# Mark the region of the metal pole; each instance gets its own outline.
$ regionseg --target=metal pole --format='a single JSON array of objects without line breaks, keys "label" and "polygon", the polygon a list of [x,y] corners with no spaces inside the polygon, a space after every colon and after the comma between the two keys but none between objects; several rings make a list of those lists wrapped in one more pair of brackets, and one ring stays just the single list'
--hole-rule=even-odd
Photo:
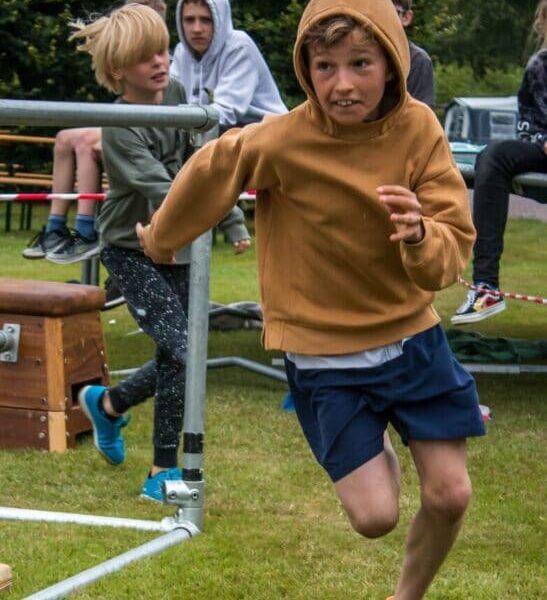
[{"label": "metal pole", "polygon": [[[265,376],[278,381],[286,383],[287,379],[285,372],[242,357],[233,356],[229,357],[211,358],[206,361],[207,368],[239,367]],[[138,371],[138,368],[130,368],[121,370],[111,371],[110,374],[115,377],[127,377],[132,375]]]},{"label": "metal pole", "polygon": [[164,519],[161,521],[152,521],[102,516],[50,511],[43,511],[37,510],[0,507],[0,519],[16,521],[34,521],[54,523],[69,523],[92,526],[102,526],[133,529],[145,531],[165,532],[170,531],[175,528],[174,522],[170,519]]},{"label": "metal pole", "polygon": [[218,115],[215,109],[208,106],[187,105],[171,106],[101,103],[34,101],[4,99],[0,101],[0,125],[51,126],[137,126],[176,127],[185,129],[207,130],[218,124]]},{"label": "metal pole", "polygon": [[199,531],[180,528],[172,531],[160,537],[109,560],[34,594],[27,596],[25,600],[56,600],[65,597],[71,593],[96,581],[105,576],[118,571],[134,561],[157,554],[173,546],[188,540]]},{"label": "metal pole", "polygon": [[[187,357],[185,395],[185,410],[183,428],[183,443],[182,480],[199,491],[198,497],[187,504],[183,511],[183,518],[193,522],[202,531],[203,525],[205,482],[203,476],[204,416],[206,389],[207,352],[209,317],[208,313],[209,303],[209,288],[212,233],[208,231],[193,242],[191,248],[190,288],[189,303],[189,324],[188,329],[189,339]],[[193,140],[194,149],[199,149],[206,141],[206,136],[198,133]],[[219,128],[215,128],[208,137],[217,137]]]},{"label": "metal pole", "polygon": [[263,364],[240,357],[234,356],[230,357],[214,358],[206,360],[208,368],[217,368],[237,366],[279,381],[286,383],[287,381],[287,377],[285,371],[263,365]]}]

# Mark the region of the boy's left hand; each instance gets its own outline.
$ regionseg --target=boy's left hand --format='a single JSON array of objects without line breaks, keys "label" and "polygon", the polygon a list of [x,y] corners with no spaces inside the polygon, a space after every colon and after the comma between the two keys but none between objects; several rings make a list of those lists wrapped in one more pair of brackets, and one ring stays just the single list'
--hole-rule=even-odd
[{"label": "boy's left hand", "polygon": [[409,243],[419,243],[426,236],[421,214],[421,206],[415,194],[407,188],[397,185],[385,185],[377,188],[380,200],[386,207],[390,215],[390,219],[396,228],[396,232],[390,235],[390,241],[395,242],[403,241]]},{"label": "boy's left hand", "polygon": [[246,252],[251,246],[251,240],[247,238],[247,239],[240,240],[233,243],[234,251],[235,254],[242,254]]}]

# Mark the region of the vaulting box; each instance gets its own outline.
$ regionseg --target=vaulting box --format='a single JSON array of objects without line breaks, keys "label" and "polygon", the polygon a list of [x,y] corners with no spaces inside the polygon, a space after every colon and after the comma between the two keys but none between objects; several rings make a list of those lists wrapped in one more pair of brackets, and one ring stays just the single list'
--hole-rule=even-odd
[{"label": "vaulting box", "polygon": [[30,447],[59,452],[75,445],[76,435],[92,428],[78,403],[78,390],[86,384],[108,385],[109,381],[99,309],[103,306],[105,299],[103,290],[94,286],[12,279],[0,279],[0,448]]}]

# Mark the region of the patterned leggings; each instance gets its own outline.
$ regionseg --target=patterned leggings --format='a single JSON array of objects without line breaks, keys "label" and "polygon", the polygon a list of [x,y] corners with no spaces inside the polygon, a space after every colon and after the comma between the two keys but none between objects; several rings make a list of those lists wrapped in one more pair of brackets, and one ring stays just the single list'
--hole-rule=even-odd
[{"label": "patterned leggings", "polygon": [[184,412],[185,371],[187,343],[187,316],[189,288],[189,265],[156,265],[140,251],[108,245],[101,251],[101,259],[113,281],[124,295],[130,312],[144,332],[152,338],[156,345],[156,358],[146,363],[132,376],[109,389],[110,398],[115,411],[122,414],[131,407],[139,404],[155,394],[153,439],[154,451],[154,465],[170,469],[176,465]]}]

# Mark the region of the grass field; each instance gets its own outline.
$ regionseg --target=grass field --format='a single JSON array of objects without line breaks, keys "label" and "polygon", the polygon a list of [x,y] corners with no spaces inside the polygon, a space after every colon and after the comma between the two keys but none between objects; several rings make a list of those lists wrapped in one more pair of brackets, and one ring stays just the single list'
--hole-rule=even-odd
[{"label": "grass field", "polygon": [[[396,441],[403,474],[401,525],[383,540],[365,541],[352,532],[326,478],[312,458],[293,415],[280,409],[285,387],[281,384],[241,370],[229,369],[209,372],[206,414],[206,509],[204,534],[163,554],[137,563],[73,596],[79,599],[308,600],[383,599],[394,590],[406,528],[419,503],[417,480],[406,450]],[[476,492],[460,539],[427,596],[430,600],[541,600],[547,588],[545,553],[546,531],[545,511],[547,383],[546,375],[494,376],[477,376],[481,400],[494,411],[488,437],[469,443],[470,470]],[[61,455],[29,451],[0,451],[0,506],[155,519],[172,514],[170,509],[141,501],[137,496],[151,459],[151,402],[135,410],[127,434],[127,461],[117,469],[100,460],[89,435],[81,437],[76,449]],[[14,589],[2,597],[17,600],[147,541],[154,536],[132,531],[1,521],[0,526],[0,561],[14,567]],[[547,296],[547,224],[530,221],[511,221],[508,227],[502,285],[509,290]],[[235,258],[225,244],[218,244],[213,254],[212,299],[221,303],[257,299],[256,272],[253,253]],[[102,315],[110,367],[116,369],[137,366],[151,355],[151,344],[141,335],[126,337],[135,327],[124,306]],[[79,276],[79,266],[63,267],[19,258],[29,232],[0,233],[0,276],[64,281]],[[547,308],[510,300],[508,311],[473,328],[485,334],[532,339],[547,339]],[[210,356],[239,355],[269,363],[272,357],[261,350],[256,330],[210,334]],[[440,293],[436,305],[445,322],[466,293],[460,285]]]}]

